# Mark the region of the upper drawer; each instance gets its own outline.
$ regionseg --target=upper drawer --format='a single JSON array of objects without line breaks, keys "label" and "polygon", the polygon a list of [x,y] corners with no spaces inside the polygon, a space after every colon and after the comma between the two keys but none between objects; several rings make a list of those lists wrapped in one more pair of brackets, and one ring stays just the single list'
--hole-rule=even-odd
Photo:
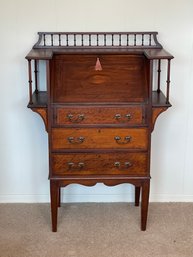
[{"label": "upper drawer", "polygon": [[66,108],[62,107],[56,107],[54,110],[54,125],[63,126],[61,125],[84,124],[118,124],[137,125],[144,124],[144,120],[143,109],[141,106],[131,106],[127,107],[79,107],[81,108],[75,107]]},{"label": "upper drawer", "polygon": [[138,129],[130,128],[120,128],[122,129],[116,128],[77,128],[73,129],[67,128],[52,128],[52,150],[65,149],[123,149],[141,149],[146,150],[148,143],[148,130],[145,128],[136,128]]}]

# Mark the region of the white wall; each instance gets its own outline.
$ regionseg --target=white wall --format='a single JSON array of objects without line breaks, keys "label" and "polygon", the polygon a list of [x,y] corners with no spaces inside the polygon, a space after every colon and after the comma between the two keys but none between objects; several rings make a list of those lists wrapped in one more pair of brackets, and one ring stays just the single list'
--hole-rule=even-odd
[{"label": "white wall", "polygon": [[[193,1],[169,0],[158,1],[152,0],[137,0],[133,1],[129,0],[70,0],[0,0],[0,122],[0,202],[34,202],[49,201],[48,162],[48,154],[47,135],[44,130],[43,122],[38,115],[26,108],[28,101],[27,63],[24,58],[37,39],[36,32],[42,31],[158,31],[160,41],[167,50],[176,57],[172,62],[171,79],[171,100],[173,107],[158,118],[152,137],[152,160],[151,201],[193,201],[193,195],[193,83]],[[125,185],[109,188],[99,183],[97,186],[89,188],[76,185],[72,185],[64,189],[63,201],[129,201],[133,199],[133,191],[131,186]]]}]

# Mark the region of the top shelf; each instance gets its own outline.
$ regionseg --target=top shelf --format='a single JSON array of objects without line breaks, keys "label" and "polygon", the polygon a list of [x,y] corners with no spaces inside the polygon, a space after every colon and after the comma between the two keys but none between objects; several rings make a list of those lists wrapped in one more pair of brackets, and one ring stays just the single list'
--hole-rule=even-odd
[{"label": "top shelf", "polygon": [[26,57],[26,59],[38,59],[47,60],[52,59],[54,53],[59,53],[57,52],[68,54],[77,53],[86,54],[90,53],[117,54],[144,53],[145,56],[150,59],[171,59],[174,57],[163,49],[162,45],[158,42],[157,38],[158,32],[83,32],[38,32],[39,38],[37,42],[33,47],[33,48],[30,52]]}]

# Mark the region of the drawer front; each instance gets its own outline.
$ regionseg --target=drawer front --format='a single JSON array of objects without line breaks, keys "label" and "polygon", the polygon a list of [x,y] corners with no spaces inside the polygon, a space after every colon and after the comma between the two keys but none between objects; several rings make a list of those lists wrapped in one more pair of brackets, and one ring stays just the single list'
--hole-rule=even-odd
[{"label": "drawer front", "polygon": [[118,107],[120,108],[112,107],[94,107],[90,108],[86,107],[74,108],[65,108],[61,107],[55,108],[54,123],[56,125],[68,125],[77,124],[75,125],[82,124],[136,124],[143,124],[144,122],[143,108],[139,106],[133,106],[129,107]]},{"label": "drawer front", "polygon": [[52,171],[53,175],[61,175],[59,176],[66,175],[130,175],[141,176],[147,174],[147,153],[123,153],[99,154],[85,153],[83,154],[52,154]]},{"label": "drawer front", "polygon": [[52,150],[65,149],[124,149],[141,149],[146,150],[148,143],[148,130],[145,128],[130,129],[130,128],[126,129],[122,128],[123,129],[115,128],[85,128],[87,129],[79,128],[72,129],[68,128],[52,128]]}]

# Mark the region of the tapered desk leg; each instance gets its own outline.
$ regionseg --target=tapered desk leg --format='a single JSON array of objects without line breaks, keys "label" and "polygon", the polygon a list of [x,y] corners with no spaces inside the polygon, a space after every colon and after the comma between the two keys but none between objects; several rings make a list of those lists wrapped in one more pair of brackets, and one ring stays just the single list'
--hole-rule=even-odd
[{"label": "tapered desk leg", "polygon": [[142,186],[142,193],[141,210],[141,230],[144,231],[146,230],[147,218],[148,211],[149,199],[150,182],[149,180],[148,180],[144,182]]},{"label": "tapered desk leg", "polygon": [[59,186],[58,191],[58,207],[61,207],[61,188]]},{"label": "tapered desk leg", "polygon": [[52,181],[50,181],[50,188],[51,204],[51,210],[52,226],[52,231],[55,232],[57,231],[57,220],[58,206],[59,190],[59,188],[56,182]]},{"label": "tapered desk leg", "polygon": [[140,193],[140,189],[142,188],[135,186],[135,206],[139,206]]}]

